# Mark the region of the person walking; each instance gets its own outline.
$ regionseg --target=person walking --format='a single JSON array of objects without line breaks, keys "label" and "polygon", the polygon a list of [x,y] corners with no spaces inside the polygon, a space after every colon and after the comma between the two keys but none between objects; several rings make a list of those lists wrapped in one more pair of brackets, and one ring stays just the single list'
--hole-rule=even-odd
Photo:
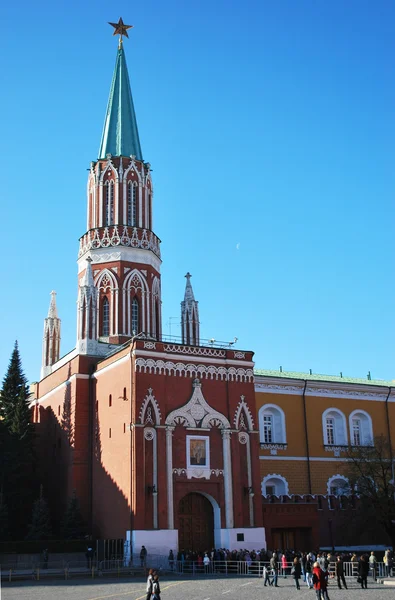
[{"label": "person walking", "polygon": [[270,571],[271,569],[273,579],[272,584],[275,587],[279,587],[278,584],[278,567],[277,554],[275,553],[274,552],[270,560]]},{"label": "person walking", "polygon": [[377,560],[373,551],[372,551],[370,556],[369,559],[369,565],[372,572],[372,576],[374,581],[378,580],[377,579]]},{"label": "person walking", "polygon": [[206,574],[209,573],[210,569],[210,559],[207,553],[206,552],[203,559],[204,569]]},{"label": "person walking", "polygon": [[316,592],[317,599],[322,600],[329,600],[327,589],[327,577],[325,572],[321,568],[318,562],[316,561],[313,567],[313,573],[312,578],[313,582],[313,586]]},{"label": "person walking", "polygon": [[174,557],[173,550],[170,550],[168,557],[169,566],[171,571],[175,570],[174,569]]},{"label": "person walking", "polygon": [[311,555],[307,553],[305,564],[305,580],[307,585],[309,589],[313,589],[312,574],[312,562]]},{"label": "person walking", "polygon": [[153,579],[152,592],[151,599],[154,600],[160,600],[160,592],[161,594],[159,582],[159,577],[157,573],[156,572]]},{"label": "person walking", "polygon": [[151,600],[153,591],[153,583],[155,572],[152,568],[149,571],[147,580],[146,593],[147,591],[146,600]]},{"label": "person walking", "polygon": [[140,561],[141,567],[145,567],[146,565],[147,550],[146,549],[144,545],[141,547],[140,556]]},{"label": "person walking", "polygon": [[299,580],[301,577],[301,565],[298,557],[295,557],[291,571],[291,574],[294,580],[296,589],[300,590]]},{"label": "person walking", "polygon": [[337,578],[337,582],[339,590],[340,589],[342,589],[341,582],[343,583],[345,589],[347,589],[347,587],[344,574],[344,564],[341,556],[337,556],[337,559],[335,565],[335,574]]},{"label": "person walking", "polygon": [[266,565],[264,565],[263,570],[264,584],[265,588],[268,583],[270,587],[271,586],[273,585],[273,579],[270,578],[270,568],[266,567]]},{"label": "person walking", "polygon": [[358,564],[358,581],[361,585],[362,590],[363,589],[367,589],[367,578],[369,571],[369,564],[364,555],[362,555],[360,560]]},{"label": "person walking", "polygon": [[287,559],[285,553],[283,553],[281,557],[282,570],[282,574],[285,578],[286,577],[287,565]]}]

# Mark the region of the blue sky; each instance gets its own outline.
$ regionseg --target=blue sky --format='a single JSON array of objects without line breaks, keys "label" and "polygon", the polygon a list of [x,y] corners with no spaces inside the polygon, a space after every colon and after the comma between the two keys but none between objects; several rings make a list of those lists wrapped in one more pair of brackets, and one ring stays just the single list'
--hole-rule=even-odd
[{"label": "blue sky", "polygon": [[187,270],[192,273],[195,296],[199,300],[202,337],[230,340],[237,335],[240,348],[254,350],[257,368],[278,368],[365,377],[369,369],[375,378],[395,379],[394,369],[395,20],[394,1],[346,0],[246,0],[242,3],[231,0],[108,2],[97,0],[58,2],[22,0],[2,6],[0,54],[3,92],[0,97],[2,184],[2,343],[0,347],[0,376],[6,370],[14,341],[18,339],[25,370],[30,381],[39,379],[42,331],[52,289],[56,290],[62,326],[62,355],[75,346],[78,238],[86,231],[86,169],[97,156],[117,45],[107,21],[117,21],[119,16],[135,26],[125,47],[144,158],[152,164],[155,190],[153,228],[162,241],[163,333],[169,333],[169,317],[176,335]]}]

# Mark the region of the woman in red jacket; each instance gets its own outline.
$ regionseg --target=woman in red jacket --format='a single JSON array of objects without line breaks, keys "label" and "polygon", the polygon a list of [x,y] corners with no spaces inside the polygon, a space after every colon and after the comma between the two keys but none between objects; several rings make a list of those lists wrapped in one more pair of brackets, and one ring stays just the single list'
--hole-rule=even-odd
[{"label": "woman in red jacket", "polygon": [[320,567],[318,562],[315,562],[314,565],[312,577],[314,589],[316,590],[317,599],[330,600],[327,592],[327,575]]}]

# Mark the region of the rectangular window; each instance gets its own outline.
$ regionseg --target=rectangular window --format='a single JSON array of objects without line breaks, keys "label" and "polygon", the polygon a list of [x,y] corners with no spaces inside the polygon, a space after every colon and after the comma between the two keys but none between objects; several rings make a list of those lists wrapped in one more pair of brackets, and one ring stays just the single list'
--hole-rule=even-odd
[{"label": "rectangular window", "polygon": [[334,419],[332,418],[327,418],[326,421],[326,426],[327,444],[330,445],[334,445],[335,443],[335,430],[334,432],[335,426]]},{"label": "rectangular window", "polygon": [[336,496],[338,495],[338,487],[336,486],[331,486],[330,489],[330,494]]},{"label": "rectangular window", "polygon": [[360,419],[353,419],[352,423],[353,429],[353,443],[356,447],[361,445],[361,423]]},{"label": "rectangular window", "polygon": [[265,415],[263,418],[263,435],[264,443],[272,443],[273,441],[273,419],[271,415]]},{"label": "rectangular window", "polygon": [[275,495],[275,486],[266,486],[266,495]]}]

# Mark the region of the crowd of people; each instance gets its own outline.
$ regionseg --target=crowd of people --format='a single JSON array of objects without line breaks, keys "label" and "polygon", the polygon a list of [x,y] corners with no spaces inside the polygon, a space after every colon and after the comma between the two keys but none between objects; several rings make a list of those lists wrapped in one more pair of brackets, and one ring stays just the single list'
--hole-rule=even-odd
[{"label": "crowd of people", "polygon": [[[175,555],[171,549],[168,558],[170,571],[188,565],[193,565],[196,571],[212,572],[212,565],[219,573],[225,564],[229,572],[232,563],[245,563],[248,572],[252,572],[255,567],[264,580],[264,586],[270,586],[279,587],[279,576],[286,577],[290,576],[294,582],[296,589],[300,589],[300,582],[305,582],[308,588],[315,590],[317,599],[322,600],[329,600],[328,591],[328,580],[334,579],[339,589],[347,589],[346,574],[356,577],[362,589],[367,589],[367,582],[369,573],[375,581],[378,575],[391,577],[393,573],[394,558],[393,552],[387,549],[382,558],[378,559],[373,551],[369,555],[365,554],[348,553],[336,554],[328,552],[312,552],[282,551],[251,550],[241,549],[232,551],[222,548],[204,552],[198,552],[181,550]],[[160,600],[160,594],[159,573],[150,568],[147,581],[147,593],[146,600]],[[147,558],[147,550],[143,545],[140,556],[141,564],[145,565]],[[345,573],[345,563],[349,572]]]},{"label": "crowd of people", "polygon": [[304,581],[309,588],[315,588],[318,598],[328,599],[327,585],[329,579],[334,579],[339,589],[347,588],[345,575],[355,577],[362,588],[367,588],[367,581],[369,573],[375,581],[378,576],[392,576],[394,561],[393,554],[388,548],[379,561],[373,550],[370,555],[351,553],[333,554],[329,552],[320,552],[316,554],[312,552],[282,551],[253,550],[241,549],[232,551],[221,548],[213,549],[209,552],[198,552],[181,550],[175,555],[171,550],[168,557],[170,569],[185,570],[192,567],[195,572],[220,572],[224,570],[230,572],[235,565],[241,563],[245,564],[246,572],[259,572],[264,578],[264,585],[278,587],[278,578],[281,576],[293,578],[296,588],[300,590],[300,581]]}]

